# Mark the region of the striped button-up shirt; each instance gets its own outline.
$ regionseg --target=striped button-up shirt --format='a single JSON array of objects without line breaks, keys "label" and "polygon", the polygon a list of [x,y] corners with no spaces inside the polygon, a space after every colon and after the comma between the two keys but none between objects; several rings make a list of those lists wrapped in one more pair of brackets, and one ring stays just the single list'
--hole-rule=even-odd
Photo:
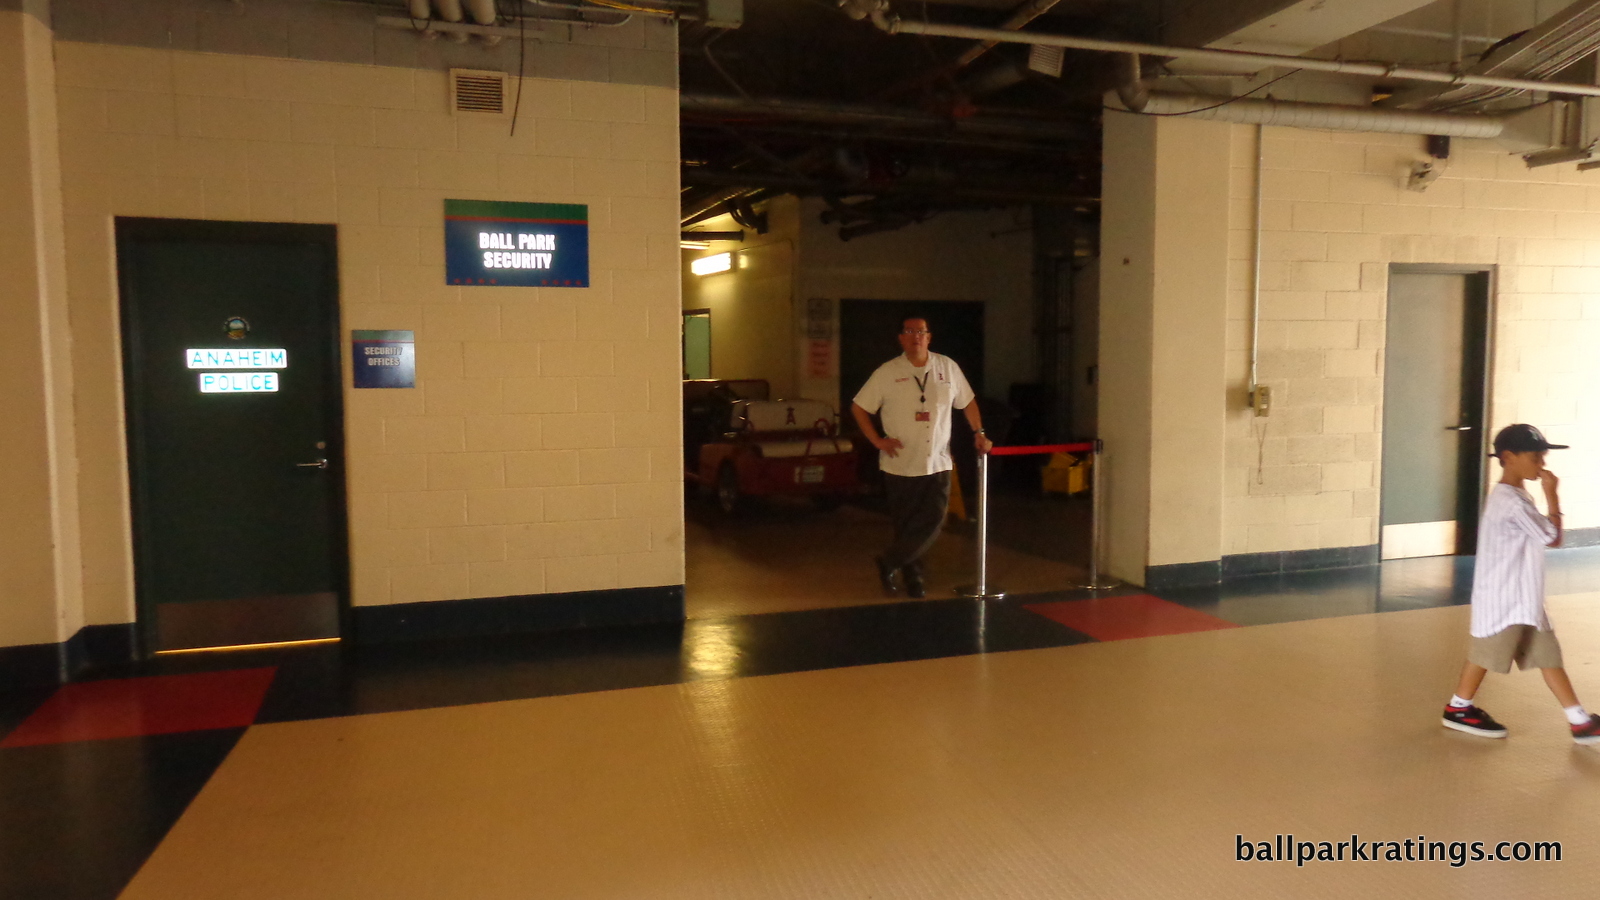
[{"label": "striped button-up shirt", "polygon": [[1526,489],[1497,482],[1490,492],[1479,524],[1477,553],[1471,602],[1471,634],[1475,637],[1488,637],[1516,624],[1532,625],[1541,630],[1551,630],[1544,608],[1544,550],[1557,536],[1556,526],[1538,511]]}]

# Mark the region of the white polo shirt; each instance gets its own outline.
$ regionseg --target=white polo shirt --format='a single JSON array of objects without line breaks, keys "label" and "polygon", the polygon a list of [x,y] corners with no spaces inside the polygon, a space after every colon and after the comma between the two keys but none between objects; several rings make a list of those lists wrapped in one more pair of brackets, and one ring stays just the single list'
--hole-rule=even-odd
[{"label": "white polo shirt", "polygon": [[[952,409],[963,409],[974,400],[974,394],[959,366],[950,358],[931,352],[924,367],[915,367],[903,353],[877,369],[852,401],[869,413],[881,413],[884,436],[900,440],[903,446],[894,458],[880,451],[880,469],[886,473],[903,476],[921,476],[951,470],[952,461],[949,449]],[[920,421],[918,413],[927,413]]]},{"label": "white polo shirt", "polygon": [[1526,490],[1497,482],[1490,491],[1480,520],[1471,604],[1471,636],[1489,637],[1515,624],[1531,625],[1541,630],[1551,629],[1544,607],[1544,550],[1557,535],[1556,526],[1538,511]]}]

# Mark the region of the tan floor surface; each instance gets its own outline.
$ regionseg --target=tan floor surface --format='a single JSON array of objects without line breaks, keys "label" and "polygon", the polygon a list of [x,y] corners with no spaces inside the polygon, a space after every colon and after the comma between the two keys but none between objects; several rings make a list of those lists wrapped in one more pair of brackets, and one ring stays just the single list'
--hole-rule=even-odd
[{"label": "tan floor surface", "polygon": [[[872,560],[890,540],[891,528],[887,516],[852,506],[821,514],[800,506],[775,506],[759,513],[728,520],[705,516],[693,517],[686,523],[686,607],[688,618],[695,619],[905,601],[905,596],[886,597],[879,587]],[[1084,578],[1082,569],[992,544],[989,558],[990,586],[1021,594],[1066,590]],[[973,583],[976,568],[974,541],[946,530],[927,557],[929,598],[952,597],[955,586]]]},{"label": "tan floor surface", "polygon": [[[1490,741],[1443,730],[1436,722],[1461,661],[1468,609],[1457,607],[1311,621],[1110,643],[253,727],[124,894],[124,900],[354,898],[397,900],[587,898],[1573,898],[1593,896],[1600,865],[1600,753],[1572,745],[1559,711],[1533,672],[1490,679],[1481,702],[1513,730],[1510,740]],[[1313,840],[1368,839],[1561,840],[1560,863],[1325,862],[1308,865],[1235,861],[1236,832],[1262,841],[1282,832]],[[1579,692],[1600,707],[1600,594],[1550,602]]]}]

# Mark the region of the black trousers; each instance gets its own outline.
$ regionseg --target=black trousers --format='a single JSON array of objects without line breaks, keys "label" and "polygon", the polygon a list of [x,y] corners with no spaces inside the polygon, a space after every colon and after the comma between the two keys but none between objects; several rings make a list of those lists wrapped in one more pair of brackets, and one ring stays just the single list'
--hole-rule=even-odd
[{"label": "black trousers", "polygon": [[942,527],[947,513],[951,484],[951,474],[949,470],[924,476],[900,476],[883,473],[886,496],[894,533],[893,541],[882,557],[888,566],[897,569],[910,566],[920,569],[918,561],[931,548]]}]

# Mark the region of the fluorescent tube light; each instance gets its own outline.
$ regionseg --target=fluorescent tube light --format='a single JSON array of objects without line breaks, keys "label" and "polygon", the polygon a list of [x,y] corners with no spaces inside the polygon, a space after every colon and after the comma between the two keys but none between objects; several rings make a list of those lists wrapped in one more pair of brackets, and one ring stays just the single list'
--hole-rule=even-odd
[{"label": "fluorescent tube light", "polygon": [[691,271],[698,276],[702,276],[729,271],[733,268],[732,255],[729,251],[699,258],[691,262]]}]

